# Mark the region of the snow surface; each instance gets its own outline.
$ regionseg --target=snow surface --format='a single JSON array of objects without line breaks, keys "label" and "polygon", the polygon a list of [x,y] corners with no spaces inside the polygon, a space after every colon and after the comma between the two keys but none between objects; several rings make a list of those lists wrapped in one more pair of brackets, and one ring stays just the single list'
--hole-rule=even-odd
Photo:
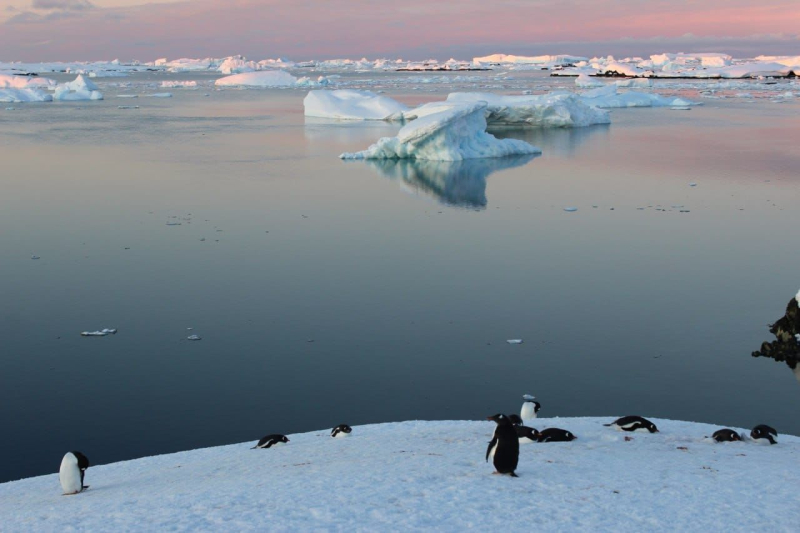
[{"label": "snow surface", "polygon": [[216,80],[215,85],[220,86],[238,86],[261,87],[277,87],[294,86],[298,79],[282,70],[264,71],[250,72],[232,75]]},{"label": "snow surface", "polygon": [[341,159],[385,159],[406,158],[441,161],[456,161],[465,159],[482,158],[541,153],[539,149],[523,141],[514,139],[498,139],[486,132],[486,102],[480,101],[475,103],[455,104],[441,111],[418,118],[402,128],[396,137],[382,139],[362,152],[341,154]]},{"label": "snow surface", "polygon": [[487,103],[487,123],[493,125],[521,125],[547,128],[560,127],[583,127],[598,124],[611,123],[608,112],[589,105],[573,94],[564,92],[532,96],[506,96],[489,93],[450,93],[447,98],[448,103],[473,103],[482,101]]},{"label": "snow surface", "polygon": [[408,110],[407,106],[389,97],[376,94],[370,91],[356,90],[337,90],[331,91],[311,90],[304,100],[304,116],[345,120],[389,120]]},{"label": "snow surface", "polygon": [[705,438],[720,426],[654,419],[661,433],[627,435],[602,426],[617,417],[591,418],[536,419],[535,428],[558,427],[572,431],[579,439],[568,443],[534,443],[520,447],[519,478],[495,475],[483,458],[496,424],[489,421],[421,421],[355,426],[349,439],[331,439],[330,429],[290,436],[291,443],[271,450],[250,449],[260,434],[273,428],[256,429],[251,442],[164,455],[88,468],[85,481],[91,488],[75,496],[62,496],[57,473],[0,485],[0,510],[3,531],[122,530],[126,531],[253,530],[432,530],[459,531],[465,529],[528,531],[797,531],[800,439],[782,434],[774,447],[747,442],[717,443]]}]

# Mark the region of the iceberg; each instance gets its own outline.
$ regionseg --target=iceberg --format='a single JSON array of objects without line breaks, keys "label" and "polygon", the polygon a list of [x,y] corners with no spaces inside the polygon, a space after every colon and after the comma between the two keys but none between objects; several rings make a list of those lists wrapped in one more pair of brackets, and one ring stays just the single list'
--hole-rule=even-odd
[{"label": "iceberg", "polygon": [[53,100],[52,96],[34,88],[0,88],[0,102],[5,103],[41,102],[49,102]]},{"label": "iceberg", "polygon": [[[582,127],[598,124],[609,124],[610,120],[608,112],[589,105],[582,99],[571,93],[565,92],[541,95],[506,96],[489,93],[450,93],[447,98],[447,103],[473,103],[482,101],[487,103],[487,115],[486,120],[489,125],[516,125],[547,128],[570,127]],[[407,116],[415,111],[411,110]]]},{"label": "iceberg", "polygon": [[369,91],[355,90],[337,90],[333,91],[311,90],[304,100],[305,116],[343,120],[389,120],[408,110],[407,106],[391,98],[379,95]]},{"label": "iceberg", "polygon": [[267,71],[259,71],[236,74],[218,79],[215,83],[216,86],[236,86],[259,87],[281,87],[294,86],[298,79],[282,70],[269,70]]},{"label": "iceberg", "polygon": [[82,75],[78,75],[75,80],[57,86],[54,93],[53,98],[60,101],[78,101],[99,100],[103,100],[103,95],[97,89],[99,88],[94,83]]},{"label": "iceberg", "polygon": [[486,118],[487,102],[482,101],[473,103],[455,104],[449,108],[417,119],[401,128],[396,137],[387,137],[381,139],[366,150],[355,153],[345,153],[339,156],[343,159],[397,159],[406,158],[437,161],[459,161],[465,159],[496,157],[542,153],[539,149],[523,141],[512,139],[499,139],[486,132],[487,123]]},{"label": "iceberg", "polygon": [[631,91],[619,93],[617,84],[611,84],[604,87],[584,92],[581,96],[582,100],[589,105],[601,108],[653,107],[672,107],[677,106],[684,107],[698,104],[678,97],[672,98],[666,97],[656,94]]}]

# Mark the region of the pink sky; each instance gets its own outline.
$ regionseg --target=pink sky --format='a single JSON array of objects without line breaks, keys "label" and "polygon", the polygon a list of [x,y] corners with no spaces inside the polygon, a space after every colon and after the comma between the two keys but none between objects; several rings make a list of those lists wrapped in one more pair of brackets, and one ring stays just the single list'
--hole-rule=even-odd
[{"label": "pink sky", "polygon": [[739,56],[763,53],[800,55],[800,0],[779,1],[733,0],[439,0],[189,0],[146,4],[144,0],[0,0],[0,60],[38,61],[92,59],[152,60],[159,57],[218,57],[240,53],[254,59],[282,56],[297,60],[316,58],[345,57],[464,58],[496,52],[526,54],[552,53],[642,55],[665,51],[727,51]]}]

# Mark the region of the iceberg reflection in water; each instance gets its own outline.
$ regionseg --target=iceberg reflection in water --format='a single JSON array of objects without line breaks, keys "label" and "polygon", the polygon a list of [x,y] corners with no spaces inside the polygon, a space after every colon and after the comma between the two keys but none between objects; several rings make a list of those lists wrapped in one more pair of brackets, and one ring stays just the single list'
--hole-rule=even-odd
[{"label": "iceberg reflection in water", "polygon": [[416,193],[423,193],[433,197],[443,204],[451,206],[478,209],[485,208],[487,204],[486,191],[486,179],[492,172],[523,166],[539,155],[537,154],[524,155],[498,158],[469,159],[458,161],[437,161],[406,159],[375,159],[365,161],[384,176],[391,179],[398,179]]}]

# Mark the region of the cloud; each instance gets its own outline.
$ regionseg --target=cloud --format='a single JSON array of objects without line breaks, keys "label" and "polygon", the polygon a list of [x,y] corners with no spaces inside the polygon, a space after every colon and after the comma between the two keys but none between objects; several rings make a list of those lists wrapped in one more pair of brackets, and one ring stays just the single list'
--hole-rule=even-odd
[{"label": "cloud", "polygon": [[84,11],[94,9],[96,6],[87,0],[33,0],[31,8],[38,10],[49,10],[72,11]]}]

